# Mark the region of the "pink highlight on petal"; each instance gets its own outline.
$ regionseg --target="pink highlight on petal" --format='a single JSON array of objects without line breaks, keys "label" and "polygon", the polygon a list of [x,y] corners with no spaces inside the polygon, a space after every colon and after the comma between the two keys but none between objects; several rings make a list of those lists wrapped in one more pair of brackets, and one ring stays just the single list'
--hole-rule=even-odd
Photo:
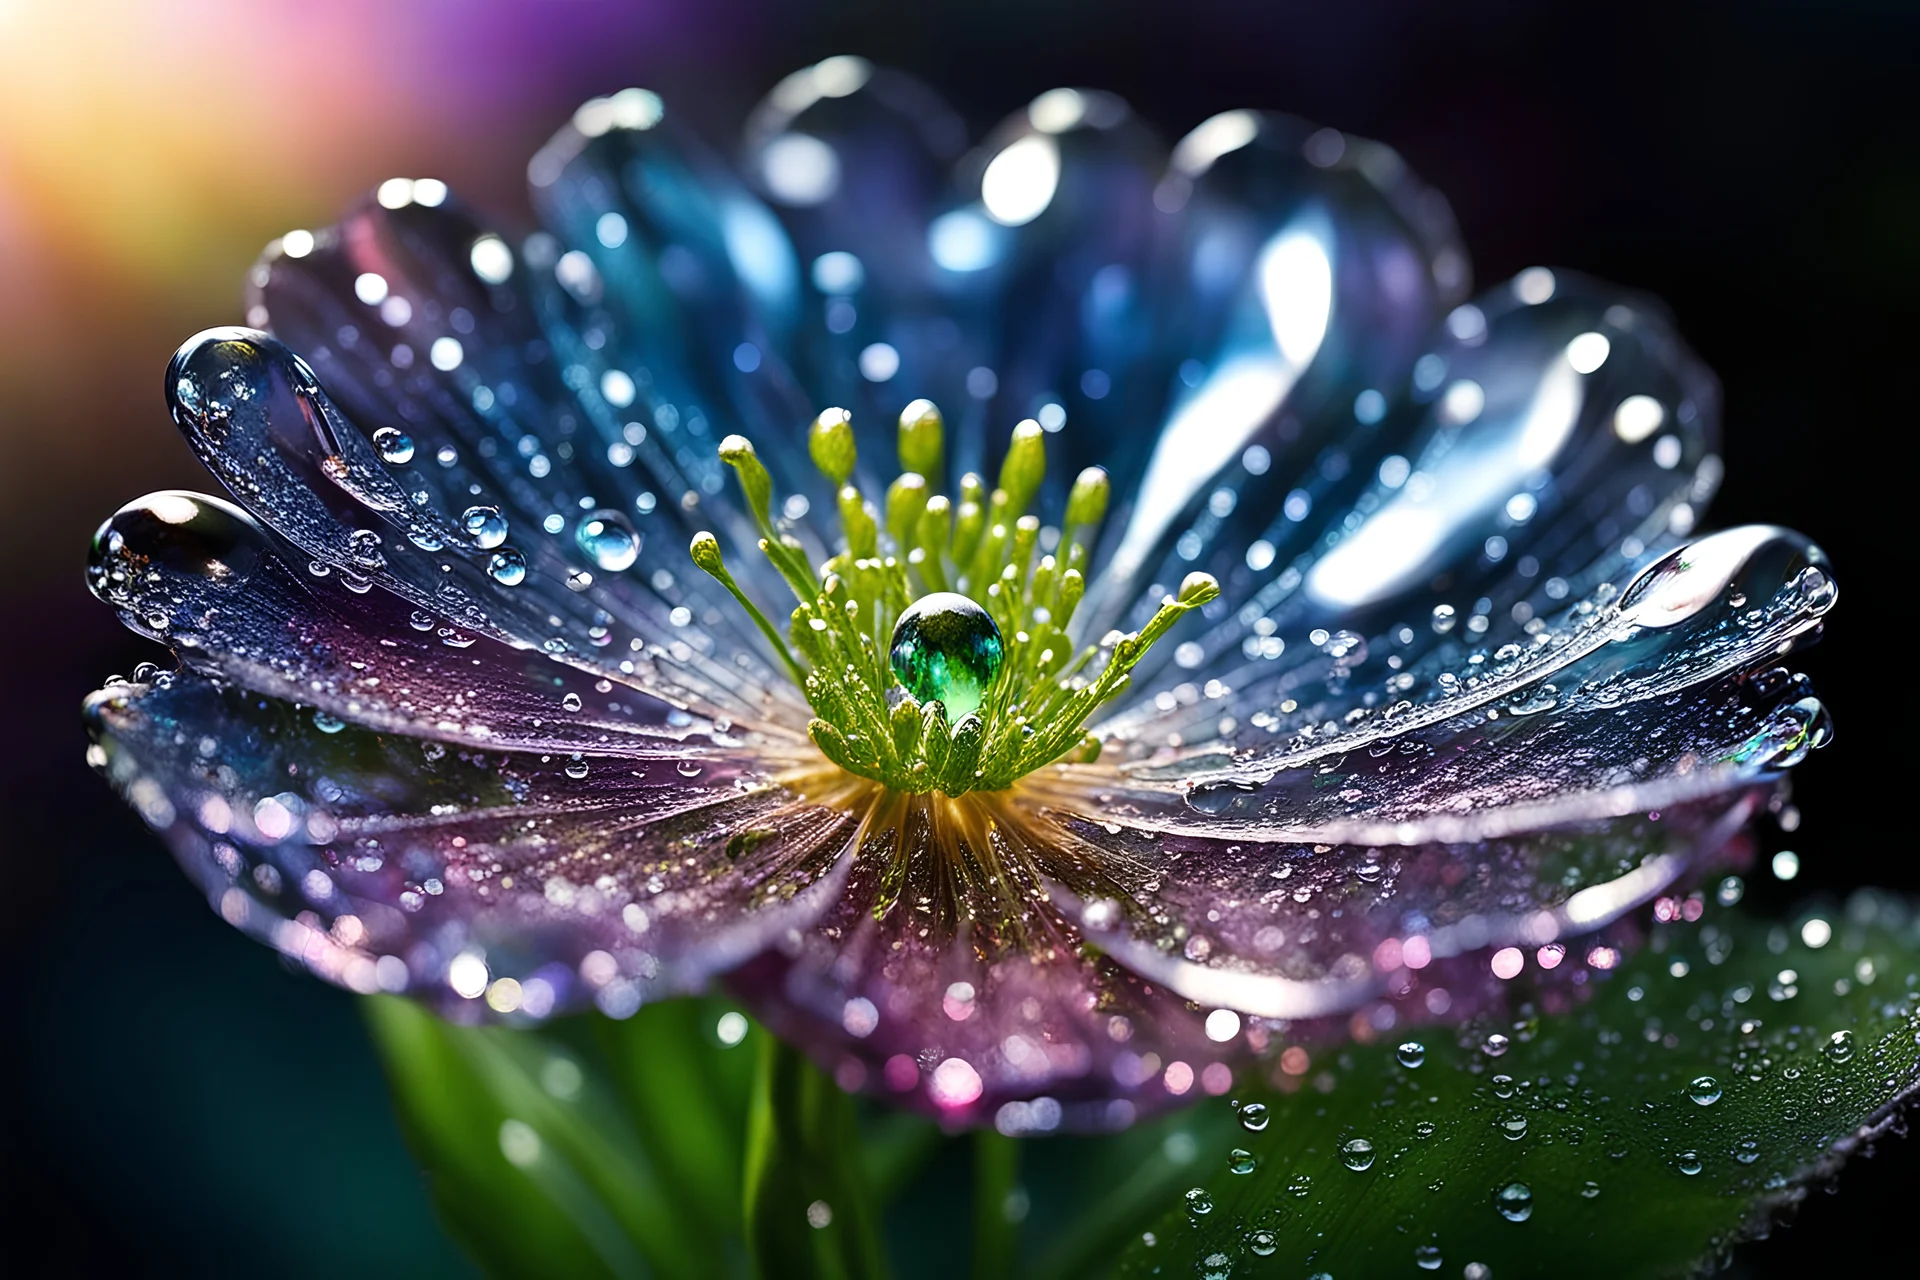
[{"label": "pink highlight on petal", "polygon": [[954,1057],[944,1060],[936,1067],[928,1084],[929,1095],[938,1106],[950,1109],[965,1107],[978,1099],[983,1091],[983,1082],[977,1070],[965,1059]]},{"label": "pink highlight on petal", "polygon": [[1524,955],[1517,947],[1507,947],[1496,952],[1492,957],[1490,967],[1494,975],[1503,980],[1510,980],[1519,975],[1524,966]]},{"label": "pink highlight on petal", "polygon": [[1403,962],[1403,946],[1399,939],[1390,937],[1380,942],[1374,949],[1372,961],[1374,968],[1381,973],[1390,972],[1401,967]]},{"label": "pink highlight on petal", "polygon": [[1209,1095],[1220,1096],[1229,1091],[1233,1082],[1232,1070],[1224,1063],[1216,1062],[1207,1065],[1201,1074],[1201,1085]]},{"label": "pink highlight on petal", "polygon": [[1415,970],[1423,969],[1431,962],[1432,958],[1429,940],[1425,936],[1417,935],[1404,940],[1401,947],[1402,962],[1407,968]]},{"label": "pink highlight on petal", "polygon": [[887,1087],[894,1092],[905,1092],[915,1088],[919,1079],[919,1068],[911,1056],[903,1053],[895,1055],[888,1059],[883,1068],[883,1076]]},{"label": "pink highlight on petal", "polygon": [[1565,947],[1557,943],[1540,947],[1536,954],[1536,961],[1542,969],[1551,970],[1558,967],[1565,957]]}]

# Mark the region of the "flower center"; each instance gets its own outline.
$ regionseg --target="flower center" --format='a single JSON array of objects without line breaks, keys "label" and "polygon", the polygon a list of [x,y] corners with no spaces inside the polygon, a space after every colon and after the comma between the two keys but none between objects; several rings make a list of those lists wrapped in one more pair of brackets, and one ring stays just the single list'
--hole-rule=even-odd
[{"label": "flower center", "polygon": [[882,513],[852,481],[856,452],[850,416],[844,409],[827,409],[810,426],[808,452],[836,490],[841,536],[837,553],[813,566],[790,522],[774,520],[771,477],[745,437],[727,436],[719,454],[735,471],[761,535],[758,545],[797,599],[784,637],[730,576],[713,533],[693,538],[691,558],[730,592],[758,625],[799,685],[815,714],[808,731],[821,752],[842,769],[903,793],[994,791],[1055,760],[1097,758],[1100,743],[1082,728],[1090,713],[1124,689],[1130,670],[1181,615],[1218,597],[1219,587],[1209,574],[1191,573],[1139,633],[1110,633],[1096,645],[1076,646],[1068,630],[1084,591],[1089,548],[1105,512],[1111,484],[1102,468],[1086,468],[1072,485],[1060,527],[1047,528],[1030,512],[1045,475],[1043,432],[1032,419],[1016,426],[995,487],[971,472],[960,481],[958,502],[932,492],[928,477],[942,473],[944,421],[930,401],[916,400],[901,413],[898,441],[903,471],[886,489]]}]

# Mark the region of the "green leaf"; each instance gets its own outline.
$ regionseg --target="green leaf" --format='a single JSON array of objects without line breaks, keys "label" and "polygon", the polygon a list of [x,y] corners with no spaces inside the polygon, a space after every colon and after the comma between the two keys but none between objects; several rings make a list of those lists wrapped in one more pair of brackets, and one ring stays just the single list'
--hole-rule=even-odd
[{"label": "green leaf", "polygon": [[708,1277],[746,1272],[739,1234],[738,1173],[751,1048],[722,1046],[711,1030],[721,1006],[710,1002],[676,1002],[648,1007],[623,1024],[594,1018],[564,1019],[535,1030],[455,1027],[409,1001],[382,997],[366,1001],[368,1022],[385,1065],[403,1132],[422,1165],[445,1225],[491,1275],[506,1276]]},{"label": "green leaf", "polygon": [[795,1050],[768,1037],[763,1043],[748,1128],[744,1197],[747,1239],[756,1274],[763,1277],[805,1277],[823,1280],[871,1280],[887,1273],[860,1160],[860,1138],[853,1099]]},{"label": "green leaf", "polygon": [[[1210,1103],[1192,1182],[1126,1251],[1123,1274],[1259,1276],[1416,1274],[1416,1264],[1455,1277],[1477,1262],[1497,1276],[1537,1274],[1547,1259],[1557,1277],[1682,1276],[1768,1225],[1774,1214],[1892,1122],[1896,1109],[1920,1087],[1920,927],[1897,900],[1862,892],[1841,912],[1811,911],[1782,926],[1719,912],[1699,923],[1656,926],[1650,945],[1610,974],[1594,974],[1592,999],[1559,1016],[1537,1016],[1516,990],[1516,1025],[1414,1033],[1426,1051],[1419,1067],[1402,1065],[1393,1040],[1348,1048],[1289,1081],[1292,1091],[1264,1085],[1239,1096],[1269,1109],[1263,1129],[1243,1128],[1226,1102]],[[1232,1148],[1252,1154],[1252,1172],[1230,1171]],[[1495,1030],[1512,1041],[1498,1057],[1481,1047]]]}]

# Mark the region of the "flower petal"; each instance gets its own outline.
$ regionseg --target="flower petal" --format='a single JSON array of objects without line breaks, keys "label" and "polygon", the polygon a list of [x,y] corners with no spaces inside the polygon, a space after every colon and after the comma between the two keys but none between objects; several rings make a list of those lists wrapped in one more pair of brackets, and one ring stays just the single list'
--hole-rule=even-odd
[{"label": "flower petal", "polygon": [[[797,732],[739,727],[724,719],[697,718],[682,707],[552,660],[453,628],[382,590],[352,592],[330,571],[321,576],[294,568],[270,536],[237,507],[205,495],[164,491],[130,503],[106,522],[95,538],[88,582],[131,629],[174,648],[188,666],[257,693],[311,705],[326,717],[384,731],[489,749],[599,753],[694,761],[751,747],[771,760],[796,753],[805,738]],[[661,686],[654,656],[638,652],[622,660],[623,674],[651,687]],[[796,714],[790,707],[764,705],[745,709],[765,722]]]},{"label": "flower petal", "polygon": [[[377,586],[458,628],[545,652],[623,683],[638,679],[618,664],[643,651],[659,655],[648,671],[656,692],[672,702],[702,702],[742,714],[759,705],[775,679],[702,575],[680,569],[678,547],[645,578],[628,567],[639,562],[637,537],[608,569],[591,558],[585,522],[594,515],[592,495],[527,488],[518,491],[508,479],[453,477],[417,451],[403,462],[389,462],[377,435],[345,418],[305,361],[267,334],[236,329],[210,331],[188,342],[174,357],[167,382],[175,419],[198,455],[254,515],[357,591]],[[407,423],[431,442],[424,416]],[[458,504],[478,502],[483,522]],[[534,517],[545,505],[551,534]]]},{"label": "flower petal", "polygon": [[1208,1037],[1204,1015],[1094,951],[1053,901],[1048,885],[1066,880],[1091,893],[1116,891],[1115,869],[1060,840],[1052,825],[1036,826],[1016,796],[894,802],[895,812],[876,813],[840,897],[816,924],[730,976],[730,986],[775,1033],[807,1046],[845,1088],[864,1088],[956,1123],[995,1122],[1008,1131],[1115,1128],[1194,1091],[1224,1092],[1246,1045],[1228,1046]]},{"label": "flower petal", "polygon": [[806,803],[765,782],[752,753],[655,762],[590,753],[481,752],[341,725],[290,705],[183,673],[101,690],[87,704],[97,763],[173,851],[225,918],[329,979],[359,991],[407,991],[462,1019],[515,1012],[537,1017],[591,1003],[618,1015],[653,997],[687,991],[762,949],[770,937],[805,923],[838,893],[850,824],[842,809]]},{"label": "flower petal", "polygon": [[1191,567],[1211,567],[1234,599],[1252,530],[1279,511],[1290,488],[1322,486],[1338,478],[1335,462],[1372,449],[1381,433],[1367,402],[1399,383],[1437,319],[1465,294],[1466,258],[1444,199],[1422,185],[1388,147],[1279,115],[1236,110],[1210,118],[1179,142],[1154,198],[1168,227],[1153,287],[1156,376],[1176,391],[1148,457],[1124,439],[1115,457],[1134,462],[1117,492],[1130,496],[1123,525],[1109,535],[1104,579],[1094,586],[1098,633],[1132,606],[1150,611],[1157,600],[1135,599],[1150,582],[1177,582]]},{"label": "flower petal", "polygon": [[1138,703],[1181,681],[1210,676],[1245,689],[1300,682],[1299,667],[1320,661],[1326,640],[1347,651],[1342,670],[1359,668],[1367,651],[1406,664],[1447,643],[1531,644],[1532,619],[1551,614],[1687,533],[1719,478],[1716,386],[1658,312],[1618,291],[1572,275],[1524,276],[1455,311],[1390,404],[1382,397],[1378,426],[1341,429],[1291,495],[1258,488],[1227,496],[1228,519],[1195,522],[1192,564],[1175,559],[1160,576],[1204,567],[1222,580],[1223,596],[1184,644],[1159,646],[1135,674]]}]

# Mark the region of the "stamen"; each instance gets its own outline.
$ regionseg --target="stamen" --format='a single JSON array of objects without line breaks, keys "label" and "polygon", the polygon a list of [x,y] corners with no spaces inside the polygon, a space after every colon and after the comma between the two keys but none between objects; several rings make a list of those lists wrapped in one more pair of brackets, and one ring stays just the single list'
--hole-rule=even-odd
[{"label": "stamen", "polygon": [[802,543],[774,523],[771,478],[744,437],[727,436],[720,455],[735,471],[762,537],[758,542],[798,600],[785,640],[731,578],[712,533],[697,534],[691,549],[695,562],[724,585],[773,644],[816,712],[808,731],[823,755],[842,769],[901,793],[998,791],[1051,762],[1097,758],[1100,744],[1081,727],[1097,707],[1122,691],[1140,657],[1187,612],[1218,598],[1218,585],[1208,574],[1191,574],[1141,631],[1075,650],[1068,631],[1084,591],[1089,551],[1108,504],[1111,482],[1097,466],[1083,471],[1071,488],[1056,552],[1035,557],[1042,540],[1041,518],[1029,512],[1045,478],[1044,432],[1030,419],[1015,427],[994,489],[972,472],[961,477],[958,502],[933,490],[943,468],[944,421],[932,403],[916,399],[901,413],[897,445],[904,470],[886,489],[882,515],[852,479],[858,456],[849,413],[836,407],[820,414],[809,428],[809,456],[835,489],[844,547],[816,569],[807,562]]}]

